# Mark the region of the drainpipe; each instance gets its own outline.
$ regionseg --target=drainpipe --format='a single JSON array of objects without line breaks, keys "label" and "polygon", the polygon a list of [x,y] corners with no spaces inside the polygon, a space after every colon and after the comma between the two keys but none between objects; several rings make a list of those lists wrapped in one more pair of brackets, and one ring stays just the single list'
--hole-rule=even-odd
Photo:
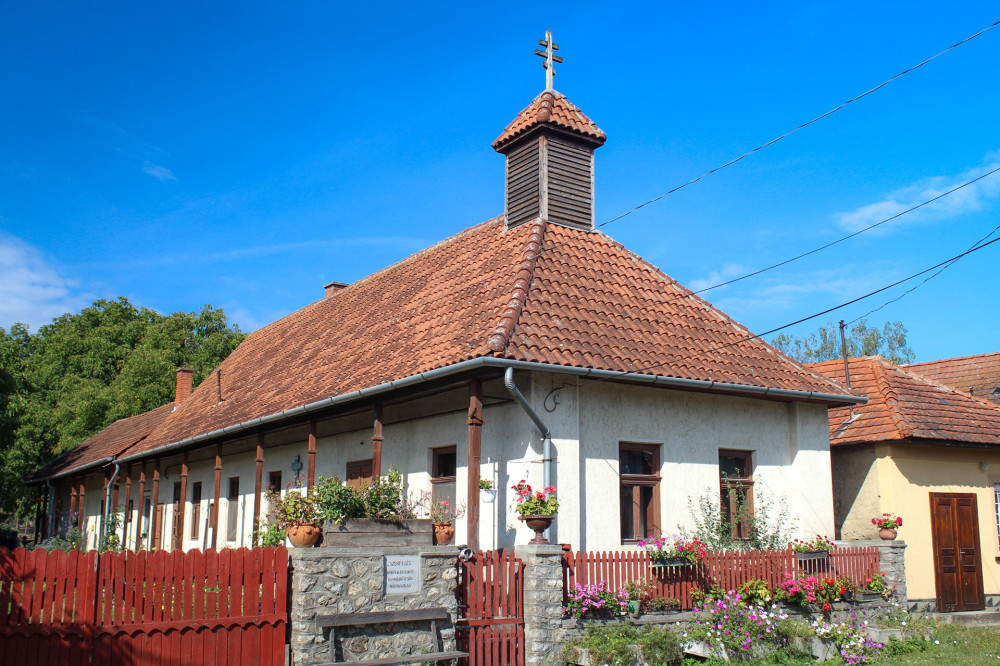
[{"label": "drainpipe", "polygon": [[530,418],[541,433],[543,438],[543,476],[545,488],[552,486],[552,450],[551,433],[549,429],[542,421],[538,414],[532,409],[527,400],[517,388],[513,379],[513,367],[507,367],[504,376],[504,384],[507,390]]},{"label": "drainpipe", "polygon": [[105,511],[102,517],[102,521],[98,531],[99,537],[99,543],[102,548],[105,543],[107,535],[105,534],[111,513],[114,511],[114,507],[111,507],[111,497],[113,487],[120,470],[120,463],[114,462],[115,469],[107,484],[105,502]]}]

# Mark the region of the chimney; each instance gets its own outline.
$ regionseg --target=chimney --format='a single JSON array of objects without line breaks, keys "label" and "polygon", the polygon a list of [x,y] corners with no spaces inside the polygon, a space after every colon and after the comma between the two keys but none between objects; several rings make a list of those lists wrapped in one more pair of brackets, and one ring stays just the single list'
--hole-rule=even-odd
[{"label": "chimney", "polygon": [[594,229],[594,167],[593,152],[606,141],[606,134],[563,95],[552,88],[554,65],[563,61],[552,53],[560,47],[552,42],[551,33],[546,33],[546,39],[538,43],[547,49],[536,54],[546,58],[546,89],[531,102],[507,127],[491,146],[506,157],[505,213],[507,228],[513,228],[540,218],[559,225],[587,230]]},{"label": "chimney", "polygon": [[340,291],[342,289],[349,285],[342,282],[332,281],[323,286],[325,291],[324,297],[329,297]]},{"label": "chimney", "polygon": [[179,367],[176,372],[175,405],[179,405],[187,399],[191,395],[192,391],[193,369],[186,367]]}]

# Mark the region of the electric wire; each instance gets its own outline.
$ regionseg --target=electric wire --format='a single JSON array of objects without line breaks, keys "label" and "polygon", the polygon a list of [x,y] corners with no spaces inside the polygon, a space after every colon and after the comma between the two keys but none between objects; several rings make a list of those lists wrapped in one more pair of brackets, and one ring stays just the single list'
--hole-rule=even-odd
[{"label": "electric wire", "polygon": [[819,252],[874,229],[880,226],[939,200],[974,183],[1000,171],[1000,166],[994,169],[938,195],[853,233],[808,251],[774,264],[722,282],[668,300],[667,303],[684,298],[690,295],[696,295],[738,282],[786,265],[798,260]]},{"label": "electric wire", "polygon": [[763,149],[775,144],[793,134],[839,111],[849,105],[877,91],[898,79],[910,73],[992,29],[1000,24],[998,20],[966,38],[952,45],[938,53],[882,82],[876,86],[842,103],[830,110],[788,131],[773,139],[750,150],[737,157],[661,194],[656,197],[638,205],[627,211],[596,226],[600,228],[624,218],[643,208],[698,182],[708,176],[737,163]]},{"label": "electric wire", "polygon": [[[968,255],[978,251],[1000,241],[1000,237],[990,241],[976,245],[966,251],[952,257],[923,270],[850,300],[832,307],[758,334],[753,334],[725,344],[702,351],[693,353],[692,358],[703,357],[733,346],[769,335],[830,313],[858,302],[945,266],[953,263]],[[621,372],[616,376],[623,376],[634,373],[653,370],[664,367],[666,364],[662,363]],[[599,379],[595,381],[607,381],[614,378],[614,376]]]},{"label": "electric wire", "polygon": [[[847,325],[853,324],[884,308],[889,305],[898,301],[939,275],[948,268],[958,261],[958,257],[943,266],[936,272],[926,278],[916,285],[912,287],[898,296],[885,302],[879,306],[856,318],[847,323]],[[1000,224],[988,234],[972,245],[969,249],[971,251],[977,248],[998,231],[1000,231]]]}]

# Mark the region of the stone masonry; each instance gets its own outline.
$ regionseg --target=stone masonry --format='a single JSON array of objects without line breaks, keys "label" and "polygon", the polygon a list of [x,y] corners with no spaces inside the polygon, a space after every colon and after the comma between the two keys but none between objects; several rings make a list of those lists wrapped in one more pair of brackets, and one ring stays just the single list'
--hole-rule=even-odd
[{"label": "stone masonry", "polygon": [[880,552],[880,570],[885,573],[886,584],[890,586],[896,586],[896,593],[894,598],[901,603],[905,603],[908,598],[907,594],[905,570],[905,556],[906,542],[901,540],[851,540],[849,541],[838,541],[837,544],[843,547],[877,547]]},{"label": "stone masonry", "polygon": [[[291,583],[291,663],[295,666],[309,666],[337,661],[394,657],[435,651],[434,638],[429,622],[413,622],[336,628],[337,652],[330,655],[329,631],[318,628],[315,620],[318,615],[402,610],[440,606],[448,609],[451,622],[439,624],[443,650],[455,650],[456,588],[456,547],[437,547],[340,549],[318,548],[290,550]],[[385,563],[390,556],[418,556],[418,591],[402,594],[387,594]]]},{"label": "stone masonry", "polygon": [[523,608],[525,624],[525,662],[527,666],[539,666],[558,663],[561,647],[559,643],[562,632],[563,579],[562,572],[562,547],[557,545],[521,545],[515,547],[515,553],[524,563],[524,587]]}]

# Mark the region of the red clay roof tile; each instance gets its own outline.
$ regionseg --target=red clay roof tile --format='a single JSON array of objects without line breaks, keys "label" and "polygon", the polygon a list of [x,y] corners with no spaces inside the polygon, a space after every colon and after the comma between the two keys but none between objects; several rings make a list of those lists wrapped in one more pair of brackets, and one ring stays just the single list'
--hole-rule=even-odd
[{"label": "red clay roof tile", "polygon": [[782,355],[744,329],[678,283],[604,235],[536,222],[506,231],[502,217],[483,223],[345,288],[251,334],[220,366],[223,401],[218,400],[214,374],[129,455],[330,397],[348,393],[477,357],[491,356],[553,364],[806,391],[843,394],[842,388]]},{"label": "red clay roof tile", "polygon": [[493,143],[493,148],[498,151],[518,137],[541,125],[550,125],[578,134],[601,146],[606,140],[606,134],[577,107],[559,92],[547,90],[538,95],[526,108],[522,110]]},{"label": "red clay roof tile", "polygon": [[[868,404],[854,407],[855,420],[847,424],[850,413],[848,408],[837,408],[829,410],[829,426],[832,446],[840,445],[903,440],[913,438],[1000,445],[1000,407],[972,397],[893,365],[879,356],[849,359],[852,393],[869,398]],[[838,382],[844,382],[844,367],[842,359],[806,365],[812,370]]]},{"label": "red clay roof tile", "polygon": [[907,371],[948,386],[958,391],[991,401],[996,404],[1000,404],[1000,352],[952,358],[901,366]]}]

